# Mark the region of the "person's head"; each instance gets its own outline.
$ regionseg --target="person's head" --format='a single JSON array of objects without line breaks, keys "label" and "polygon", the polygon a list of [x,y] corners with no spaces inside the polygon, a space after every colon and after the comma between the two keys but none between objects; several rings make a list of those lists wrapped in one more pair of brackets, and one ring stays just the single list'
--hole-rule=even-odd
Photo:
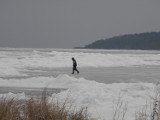
[{"label": "person's head", "polygon": [[72,60],[74,60],[74,57],[72,57]]}]

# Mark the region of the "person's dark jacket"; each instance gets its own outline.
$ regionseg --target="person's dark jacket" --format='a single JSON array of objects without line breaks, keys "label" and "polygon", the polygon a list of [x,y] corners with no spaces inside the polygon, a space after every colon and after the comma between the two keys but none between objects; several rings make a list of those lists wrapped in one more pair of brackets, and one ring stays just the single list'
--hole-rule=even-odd
[{"label": "person's dark jacket", "polygon": [[76,67],[77,65],[77,64],[76,60],[73,60],[73,66]]}]

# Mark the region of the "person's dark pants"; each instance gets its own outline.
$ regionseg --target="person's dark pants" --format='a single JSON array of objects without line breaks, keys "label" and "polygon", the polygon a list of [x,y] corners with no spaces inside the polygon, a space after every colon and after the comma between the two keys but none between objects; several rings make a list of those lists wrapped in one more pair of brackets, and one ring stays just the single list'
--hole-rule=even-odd
[{"label": "person's dark pants", "polygon": [[80,72],[78,71],[76,66],[73,66],[73,71],[72,73],[73,75],[75,70],[78,74]]}]

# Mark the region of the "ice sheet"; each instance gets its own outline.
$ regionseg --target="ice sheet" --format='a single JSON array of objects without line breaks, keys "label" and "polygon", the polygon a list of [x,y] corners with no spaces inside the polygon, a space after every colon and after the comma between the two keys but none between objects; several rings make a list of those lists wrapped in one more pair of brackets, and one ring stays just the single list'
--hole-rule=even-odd
[{"label": "ice sheet", "polygon": [[27,68],[53,68],[72,67],[72,63],[71,59],[73,56],[77,60],[78,66],[82,68],[85,67],[115,67],[124,66],[122,67],[135,66],[160,65],[160,53],[158,52],[153,53],[147,52],[143,53],[135,51],[132,51],[131,54],[125,52],[117,51],[116,53],[112,53],[112,51],[99,51],[97,52],[89,50],[84,52],[84,50],[80,51],[73,51],[68,50],[64,51],[58,51],[54,50],[50,51],[27,50],[21,50],[21,48],[18,52],[18,50],[1,50],[0,53],[0,68],[1,66],[0,73],[0,77],[11,76],[25,76],[25,75],[21,73]]}]

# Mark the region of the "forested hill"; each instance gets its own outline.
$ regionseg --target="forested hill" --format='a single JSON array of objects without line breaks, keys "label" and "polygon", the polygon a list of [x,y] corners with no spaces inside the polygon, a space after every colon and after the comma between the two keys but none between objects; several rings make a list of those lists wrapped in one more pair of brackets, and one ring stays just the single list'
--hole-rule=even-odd
[{"label": "forested hill", "polygon": [[90,44],[85,46],[84,48],[91,49],[132,49],[149,50],[160,50],[160,32],[150,32],[152,33],[148,33],[132,34],[126,35],[114,37],[112,38],[101,40],[96,41]]}]

